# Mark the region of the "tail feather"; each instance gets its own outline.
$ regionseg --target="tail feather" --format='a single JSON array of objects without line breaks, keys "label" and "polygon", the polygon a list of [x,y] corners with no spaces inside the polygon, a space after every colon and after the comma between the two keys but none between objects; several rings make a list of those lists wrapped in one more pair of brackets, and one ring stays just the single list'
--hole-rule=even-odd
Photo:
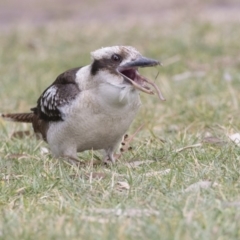
[{"label": "tail feather", "polygon": [[1,117],[4,119],[9,121],[20,122],[30,123],[33,122],[34,114],[35,113],[15,113],[11,114],[1,114]]}]

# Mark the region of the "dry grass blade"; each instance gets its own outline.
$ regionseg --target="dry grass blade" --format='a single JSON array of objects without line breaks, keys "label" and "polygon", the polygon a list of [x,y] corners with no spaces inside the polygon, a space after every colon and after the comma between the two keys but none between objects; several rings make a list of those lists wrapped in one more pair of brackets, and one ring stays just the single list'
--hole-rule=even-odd
[{"label": "dry grass blade", "polygon": [[143,209],[132,208],[128,209],[97,209],[89,210],[93,213],[108,215],[112,215],[112,214],[117,216],[134,217],[151,216],[155,216],[159,215],[159,212],[155,210],[151,209]]},{"label": "dry grass blade", "polygon": [[202,143],[206,144],[221,145],[226,144],[226,142],[221,139],[220,139],[216,137],[206,137],[202,139]]},{"label": "dry grass blade", "polygon": [[83,178],[91,181],[93,179],[100,180],[106,178],[107,174],[99,172],[89,172],[91,173],[78,174],[74,174],[70,175],[70,178],[74,179]]},{"label": "dry grass blade", "polygon": [[155,210],[147,209],[128,209],[122,214],[125,216],[130,217],[134,217],[138,216],[136,217],[147,216],[158,216],[159,214],[159,212]]},{"label": "dry grass blade", "polygon": [[109,219],[105,218],[101,218],[93,216],[81,216],[80,218],[85,221],[89,222],[93,222],[102,223],[100,224],[108,223],[109,221]]},{"label": "dry grass blade", "polygon": [[25,154],[21,154],[15,153],[17,154],[8,154],[6,157],[6,159],[19,159],[17,160],[25,159],[29,158],[29,155]]},{"label": "dry grass blade", "polygon": [[203,146],[202,145],[202,143],[197,143],[199,144],[195,144],[180,148],[175,150],[174,152],[178,153],[187,149],[199,147]]},{"label": "dry grass blade", "polygon": [[16,190],[17,195],[18,194],[23,194],[25,192],[26,188],[27,187],[22,187]]},{"label": "dry grass blade", "polygon": [[192,184],[185,189],[184,192],[199,191],[201,189],[207,189],[211,187],[215,187],[220,185],[219,184],[215,182],[207,181],[200,181],[198,182],[197,182],[193,184]]},{"label": "dry grass blade", "polygon": [[170,173],[171,169],[165,169],[167,170],[157,171],[149,172],[145,174],[144,175],[144,176],[149,177],[156,176],[160,176],[165,175]]},{"label": "dry grass blade", "polygon": [[134,161],[123,164],[126,165],[128,167],[132,168],[136,168],[144,164],[150,164],[156,162],[153,160],[146,160],[142,161]]},{"label": "dry grass blade", "polygon": [[24,177],[24,175],[6,175],[2,177],[1,180],[4,181],[14,180]]},{"label": "dry grass blade", "polygon": [[107,174],[99,172],[90,172],[92,173],[88,173],[83,176],[87,179],[98,179],[98,180],[106,178]]}]

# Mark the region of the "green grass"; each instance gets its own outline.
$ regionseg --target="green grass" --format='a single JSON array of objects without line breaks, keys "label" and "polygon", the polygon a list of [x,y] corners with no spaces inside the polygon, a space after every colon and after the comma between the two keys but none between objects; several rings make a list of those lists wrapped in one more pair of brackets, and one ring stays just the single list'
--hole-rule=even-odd
[{"label": "green grass", "polygon": [[[20,139],[11,138],[12,133],[19,130],[30,130],[31,126],[0,121],[0,239],[232,239],[240,239],[240,211],[240,148],[228,139],[228,134],[235,133],[240,130],[239,110],[240,94],[239,96],[240,83],[239,26],[235,24],[213,24],[194,21],[163,26],[142,27],[138,26],[115,29],[111,27],[103,32],[99,32],[99,26],[81,27],[76,32],[76,26],[52,24],[45,27],[31,28],[15,28],[1,32],[0,43],[1,47],[0,54],[1,63],[0,112],[23,112],[34,106],[39,95],[59,74],[69,68],[90,63],[89,52],[103,46],[125,44],[134,46],[146,56],[163,60],[164,67],[140,70],[143,74],[152,79],[159,75],[156,80],[167,100],[161,103],[156,97],[142,94],[143,105],[129,132],[133,133],[141,124],[146,123],[132,143],[133,150],[124,154],[120,162],[111,167],[100,166],[96,167],[89,166],[77,169],[47,155],[41,154],[41,149],[46,144],[30,136]],[[202,181],[216,184],[205,189],[185,191],[190,185]],[[87,162],[91,162],[93,153],[86,152],[79,155]],[[134,168],[125,163],[146,160],[146,163]],[[91,173],[103,173],[104,179],[91,177]],[[118,182],[127,182],[129,189],[121,188]],[[215,137],[221,143],[214,143],[206,137]],[[180,151],[176,150],[187,146],[193,147]],[[160,172],[171,169],[166,175]]]}]

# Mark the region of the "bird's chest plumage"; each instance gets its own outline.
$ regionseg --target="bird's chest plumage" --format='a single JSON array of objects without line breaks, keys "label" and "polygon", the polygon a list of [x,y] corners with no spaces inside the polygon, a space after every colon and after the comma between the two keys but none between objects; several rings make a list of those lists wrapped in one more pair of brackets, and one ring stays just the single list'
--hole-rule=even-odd
[{"label": "bird's chest plumage", "polygon": [[49,133],[48,140],[54,139],[56,142],[56,132],[58,141],[65,141],[70,143],[68,144],[76,144],[78,152],[91,149],[107,149],[116,145],[127,130],[132,122],[141,104],[138,92],[131,88],[122,90],[111,86],[109,88],[105,86],[99,86],[99,88],[87,90],[81,93],[71,105],[62,109],[65,116],[63,121],[49,128]]}]

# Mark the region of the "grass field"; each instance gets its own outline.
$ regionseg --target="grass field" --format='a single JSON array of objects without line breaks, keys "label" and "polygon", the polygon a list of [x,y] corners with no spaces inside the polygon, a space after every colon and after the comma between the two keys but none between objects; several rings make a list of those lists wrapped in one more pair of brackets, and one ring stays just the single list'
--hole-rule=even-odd
[{"label": "grass field", "polygon": [[141,70],[142,74],[156,81],[160,87],[167,101],[162,103],[156,97],[142,94],[142,107],[135,121],[129,130],[130,136],[139,126],[144,125],[131,144],[133,150],[125,153],[115,167],[93,166],[91,163],[95,155],[91,152],[80,153],[80,157],[88,163],[85,167],[77,169],[42,152],[47,145],[30,135],[20,139],[11,137],[16,131],[31,130],[29,125],[0,121],[0,239],[170,239],[240,239],[240,173],[240,148],[229,139],[229,135],[239,132],[240,126],[239,112],[240,108],[240,58],[239,23],[213,23],[206,21],[189,20],[168,25],[124,25],[119,28],[108,25],[103,32],[99,25],[82,26],[66,23],[53,23],[48,25],[35,27],[15,27],[1,32],[0,43],[0,71],[1,75],[0,100],[0,112],[24,112],[35,106],[38,95],[62,72],[69,68],[90,63],[90,52],[102,46],[119,45],[131,45],[137,48],[143,55],[162,60],[163,67]]}]

